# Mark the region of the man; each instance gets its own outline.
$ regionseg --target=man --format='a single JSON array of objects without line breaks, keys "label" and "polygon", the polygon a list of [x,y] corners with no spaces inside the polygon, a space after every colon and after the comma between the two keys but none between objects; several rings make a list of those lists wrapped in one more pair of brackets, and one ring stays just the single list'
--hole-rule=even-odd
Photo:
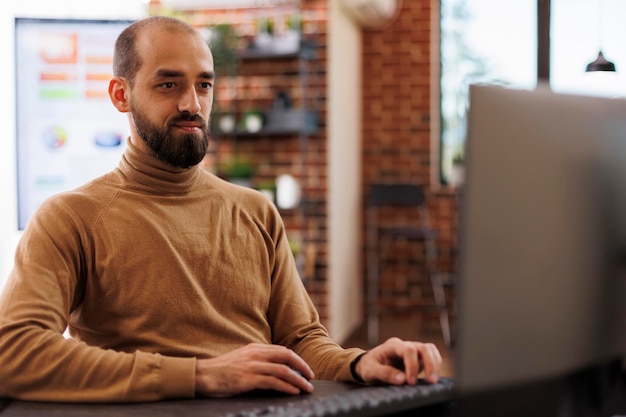
[{"label": "man", "polygon": [[[359,349],[343,349],[330,339],[296,272],[283,225],[275,208],[261,193],[225,182],[197,166],[206,153],[214,82],[213,59],[207,44],[193,27],[170,17],[151,17],[131,24],[117,39],[114,56],[114,75],[108,87],[113,106],[128,116],[131,132],[127,149],[117,169],[77,189],[51,198],[42,204],[27,226],[16,251],[15,265],[0,302],[0,396],[32,400],[67,401],[149,401],[175,397],[228,396],[257,389],[269,389],[291,394],[312,391],[311,378],[413,384],[422,370],[430,382],[436,382],[442,358],[433,344],[391,339],[366,353]],[[73,338],[62,337],[67,327]]]}]

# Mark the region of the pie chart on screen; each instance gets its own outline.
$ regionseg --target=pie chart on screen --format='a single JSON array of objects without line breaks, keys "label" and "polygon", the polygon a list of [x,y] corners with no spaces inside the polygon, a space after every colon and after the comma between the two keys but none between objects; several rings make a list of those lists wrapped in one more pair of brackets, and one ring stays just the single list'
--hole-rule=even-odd
[{"label": "pie chart on screen", "polygon": [[54,126],[47,129],[43,132],[43,141],[46,147],[53,149],[60,148],[66,144],[67,140],[67,135],[66,131],[62,128],[58,126]]}]

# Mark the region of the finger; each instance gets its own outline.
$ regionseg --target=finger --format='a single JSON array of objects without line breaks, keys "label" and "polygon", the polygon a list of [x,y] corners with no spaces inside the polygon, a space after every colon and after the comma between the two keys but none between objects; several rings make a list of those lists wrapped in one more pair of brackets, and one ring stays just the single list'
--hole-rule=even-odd
[{"label": "finger", "polygon": [[417,377],[420,371],[421,366],[420,359],[419,344],[409,343],[403,343],[400,355],[402,359],[406,382],[411,385],[415,385],[417,382]]},{"label": "finger", "polygon": [[[265,383],[272,383],[277,385],[281,391],[293,393],[298,393],[302,391],[310,393],[313,392],[314,387],[308,380],[289,366],[283,364],[266,362],[266,363],[258,365],[257,372],[263,376],[269,378],[262,381]],[[285,384],[289,385],[291,388],[286,388]]]},{"label": "finger", "polygon": [[411,385],[417,384],[419,374],[423,371],[426,377],[429,382],[436,382],[438,379],[439,370],[442,362],[440,353],[434,344],[428,343],[411,342],[398,340],[394,340],[387,343],[392,350],[387,354],[396,355],[400,359],[402,363],[395,367],[403,370],[406,382]]},{"label": "finger", "polygon": [[427,381],[433,383],[437,382],[441,363],[441,356],[435,345],[431,343],[422,343],[418,347],[420,367],[423,371]]},{"label": "finger", "polygon": [[[404,341],[398,338],[391,338],[384,344],[386,348],[384,353],[387,358],[385,362],[401,372],[403,376],[401,382],[413,385],[417,384],[417,377],[421,369],[420,355],[421,343],[415,342]],[[399,376],[394,375],[394,380],[400,382]]]},{"label": "finger", "polygon": [[308,377],[304,376],[301,372],[293,368],[284,366],[287,369],[286,374],[283,378],[288,382],[297,387],[301,390],[308,393],[313,393],[314,388],[310,381]]},{"label": "finger", "polygon": [[440,371],[442,362],[442,358],[440,353],[438,349],[435,345],[431,343],[427,343],[426,345],[430,360],[430,368],[426,366],[424,368],[425,376],[428,382],[435,383],[438,381]]},{"label": "finger", "polygon": [[298,387],[288,382],[270,375],[255,375],[253,384],[256,389],[267,390],[275,391],[293,395],[297,395],[301,393],[301,389]]},{"label": "finger", "polygon": [[308,364],[298,355],[292,352],[293,360],[287,363],[293,373],[299,374],[300,377],[307,380],[311,380],[315,378],[315,374]]},{"label": "finger", "polygon": [[271,362],[278,363],[286,365],[294,371],[300,373],[303,378],[307,380],[315,379],[315,374],[307,363],[297,354],[292,350],[281,346],[269,345],[274,347],[269,358],[266,358]]},{"label": "finger", "polygon": [[378,369],[375,371],[376,379],[382,382],[394,385],[402,385],[408,382],[406,376],[406,372],[397,368],[393,366],[387,365],[378,365]]}]

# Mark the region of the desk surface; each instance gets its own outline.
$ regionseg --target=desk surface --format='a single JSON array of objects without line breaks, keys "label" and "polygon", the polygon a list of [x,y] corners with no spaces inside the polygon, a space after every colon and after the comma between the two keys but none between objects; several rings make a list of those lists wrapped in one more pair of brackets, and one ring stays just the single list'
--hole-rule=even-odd
[{"label": "desk surface", "polygon": [[[172,400],[148,403],[111,404],[51,403],[16,401],[11,401],[6,404],[3,410],[0,405],[0,417],[85,417],[135,417],[148,416],[153,417],[178,416],[193,417],[198,416],[207,417],[222,416],[226,414],[269,405],[278,405],[319,396],[325,396],[360,388],[360,385],[328,381],[312,381],[315,387],[314,393],[309,395],[292,396],[268,392],[256,393],[237,397],[213,399],[214,398],[181,400]],[[435,414],[427,413],[427,415],[440,415],[439,410]]]}]

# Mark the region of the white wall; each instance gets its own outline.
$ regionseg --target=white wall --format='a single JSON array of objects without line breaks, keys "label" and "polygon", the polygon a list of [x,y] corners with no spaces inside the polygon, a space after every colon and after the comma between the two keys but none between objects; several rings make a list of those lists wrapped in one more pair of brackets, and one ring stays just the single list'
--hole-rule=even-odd
[{"label": "white wall", "polygon": [[17,220],[15,123],[14,24],[14,17],[60,18],[136,19],[146,16],[146,6],[144,0],[107,0],[103,1],[81,0],[19,0],[17,1],[1,1],[0,7],[0,58],[5,64],[0,66],[0,77],[5,83],[3,93],[0,97],[0,136],[3,146],[0,155],[0,290],[12,268],[15,247],[20,235],[17,229]]},{"label": "white wall", "polygon": [[362,321],[362,309],[361,224],[360,214],[361,206],[361,72],[362,63],[361,30],[348,17],[340,6],[338,1],[329,0],[328,45],[328,116],[328,239],[329,321],[328,326],[331,336],[338,342],[343,342]]}]

